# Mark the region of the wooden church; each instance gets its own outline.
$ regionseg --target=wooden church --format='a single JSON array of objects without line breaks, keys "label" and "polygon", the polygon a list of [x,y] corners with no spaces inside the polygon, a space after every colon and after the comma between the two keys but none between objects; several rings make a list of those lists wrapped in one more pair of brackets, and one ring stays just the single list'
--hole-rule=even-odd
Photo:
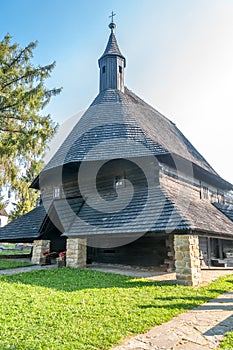
[{"label": "wooden church", "polygon": [[233,205],[231,193],[233,186],[219,176],[202,156],[183,135],[176,125],[124,86],[124,73],[126,66],[126,60],[120,50],[114,33],[115,25],[112,20],[109,26],[111,31],[105,51],[98,61],[100,78],[99,93],[52,158],[30,187],[41,191],[42,204],[30,212],[0,229],[0,240],[10,242],[34,242],[32,261],[37,264],[43,252],[47,250],[54,252],[66,251],[66,265],[72,267],[85,267],[87,263],[97,262],[159,267],[176,270],[177,281],[189,285],[199,285],[201,281],[201,267],[210,266],[233,267]]}]

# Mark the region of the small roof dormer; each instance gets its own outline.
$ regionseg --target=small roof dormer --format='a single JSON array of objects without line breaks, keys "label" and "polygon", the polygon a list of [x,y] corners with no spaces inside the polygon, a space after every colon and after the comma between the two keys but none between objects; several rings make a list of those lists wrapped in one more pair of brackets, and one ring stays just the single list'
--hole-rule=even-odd
[{"label": "small roof dormer", "polygon": [[98,61],[100,70],[100,92],[107,89],[117,89],[124,93],[124,69],[126,65],[126,60],[119,49],[117,41],[114,32],[115,27],[116,29],[116,25],[113,21],[113,17],[114,15],[113,12],[111,16],[112,18],[111,22],[108,27],[112,30],[105,50],[103,54]]}]

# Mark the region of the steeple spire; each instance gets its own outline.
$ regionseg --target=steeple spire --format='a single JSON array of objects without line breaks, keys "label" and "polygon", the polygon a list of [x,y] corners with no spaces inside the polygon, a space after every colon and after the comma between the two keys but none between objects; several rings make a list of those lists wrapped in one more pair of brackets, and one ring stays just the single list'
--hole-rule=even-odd
[{"label": "steeple spire", "polygon": [[100,69],[100,91],[107,89],[117,89],[124,92],[124,69],[126,65],[126,61],[119,48],[117,42],[114,32],[116,25],[114,22],[114,18],[115,14],[112,12],[111,16],[111,21],[109,25],[111,32],[106,48],[103,54],[98,61]]}]

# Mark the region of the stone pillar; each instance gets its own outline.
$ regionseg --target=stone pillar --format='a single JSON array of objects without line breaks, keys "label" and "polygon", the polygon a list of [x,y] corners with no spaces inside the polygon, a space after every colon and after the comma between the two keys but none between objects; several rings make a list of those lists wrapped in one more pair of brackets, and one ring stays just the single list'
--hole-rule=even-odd
[{"label": "stone pillar", "polygon": [[31,262],[34,264],[40,264],[40,260],[43,256],[43,252],[50,251],[50,240],[35,240],[33,243],[33,249]]},{"label": "stone pillar", "polygon": [[67,240],[66,255],[66,265],[67,267],[78,268],[82,268],[86,267],[87,252],[87,248],[86,245],[87,241],[86,239],[74,238],[68,238]]},{"label": "stone pillar", "polygon": [[176,235],[175,233],[174,237],[175,259],[176,272],[176,276],[177,282],[184,285],[193,286],[198,286],[202,283],[200,262],[199,239],[197,235]]}]

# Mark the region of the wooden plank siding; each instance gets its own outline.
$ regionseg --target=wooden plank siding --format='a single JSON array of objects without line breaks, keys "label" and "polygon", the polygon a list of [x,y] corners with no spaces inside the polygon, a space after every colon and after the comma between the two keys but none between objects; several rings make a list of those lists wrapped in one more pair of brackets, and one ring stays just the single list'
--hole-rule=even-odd
[{"label": "wooden plank siding", "polygon": [[[155,161],[153,164],[150,157],[145,157],[144,163],[140,161],[139,164],[146,168],[146,175],[144,174],[144,170],[137,164],[138,158],[127,160],[123,159],[119,159],[108,161],[103,165],[99,161],[100,168],[97,174],[96,179],[92,177],[92,164],[86,164],[86,171],[82,181],[82,188],[86,193],[91,194],[93,186],[96,182],[96,187],[99,193],[111,193],[115,192],[115,181],[117,177],[121,177],[126,180],[127,180],[136,188],[145,188],[149,185],[159,185],[159,168]],[[54,188],[59,187],[61,190],[60,198],[72,198],[81,196],[78,181],[78,167],[70,171],[69,177],[65,174],[63,178],[64,179],[63,183],[55,182],[54,186],[44,184],[42,192],[42,200],[46,202],[51,202],[54,198]],[[123,185],[127,187],[127,182]]]},{"label": "wooden plank siding", "polygon": [[89,261],[95,262],[124,264],[128,265],[149,266],[159,266],[164,264],[164,261],[167,257],[167,250],[165,242],[165,238],[158,238],[154,236],[144,236],[129,244],[123,246],[112,248],[98,248],[88,247],[88,257]]}]

